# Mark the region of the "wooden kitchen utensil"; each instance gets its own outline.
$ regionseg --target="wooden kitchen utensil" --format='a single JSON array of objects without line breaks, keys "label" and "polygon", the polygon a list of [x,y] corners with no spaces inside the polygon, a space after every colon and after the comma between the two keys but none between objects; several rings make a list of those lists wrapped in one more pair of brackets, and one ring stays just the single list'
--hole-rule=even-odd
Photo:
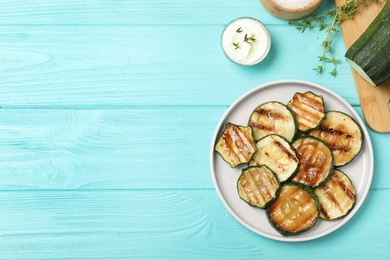
[{"label": "wooden kitchen utensil", "polygon": [[[374,131],[383,133],[390,132],[390,112],[388,109],[388,101],[390,98],[390,80],[388,80],[379,86],[375,87],[366,82],[359,74],[353,71],[353,75],[358,93],[366,124]],[[348,49],[368,27],[382,9],[384,5],[383,3],[379,4],[371,4],[361,9],[359,13],[354,16],[353,20],[346,20],[341,23],[341,29],[346,47]],[[343,4],[345,0],[335,0],[336,7]],[[390,57],[382,57],[385,59],[389,59]]]}]

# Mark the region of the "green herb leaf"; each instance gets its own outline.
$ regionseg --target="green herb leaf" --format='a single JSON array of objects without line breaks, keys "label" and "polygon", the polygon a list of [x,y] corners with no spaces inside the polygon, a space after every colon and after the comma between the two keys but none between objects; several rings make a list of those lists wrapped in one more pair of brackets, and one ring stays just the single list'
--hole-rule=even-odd
[{"label": "green herb leaf", "polygon": [[253,42],[257,40],[253,37],[255,36],[253,35],[249,37],[248,38],[248,34],[245,34],[244,38],[244,42],[248,43],[248,44],[252,45]]},{"label": "green herb leaf", "polygon": [[322,74],[323,70],[323,67],[320,65],[315,68],[312,69],[317,72],[317,76],[318,74]]},{"label": "green herb leaf", "polygon": [[240,27],[235,31],[238,33],[239,33],[243,32],[242,27]]},{"label": "green herb leaf", "polygon": [[233,41],[233,44],[235,48],[236,51],[238,49],[241,48],[239,44],[239,42],[235,43]]},{"label": "green herb leaf", "polygon": [[336,64],[341,62],[336,58],[332,54],[334,50],[333,45],[333,39],[336,34],[340,32],[340,23],[345,20],[353,19],[354,15],[358,13],[362,7],[366,7],[372,3],[378,4],[381,0],[345,0],[344,3],[336,8],[327,10],[322,13],[315,12],[311,15],[301,19],[288,21],[288,24],[294,26],[299,31],[303,33],[307,30],[311,30],[314,28],[318,28],[319,32],[325,29],[325,37],[321,44],[322,48],[322,55],[318,57],[320,62],[320,65],[313,69],[318,74],[322,73],[326,62],[333,64],[333,70],[329,74],[333,76],[337,74]]}]

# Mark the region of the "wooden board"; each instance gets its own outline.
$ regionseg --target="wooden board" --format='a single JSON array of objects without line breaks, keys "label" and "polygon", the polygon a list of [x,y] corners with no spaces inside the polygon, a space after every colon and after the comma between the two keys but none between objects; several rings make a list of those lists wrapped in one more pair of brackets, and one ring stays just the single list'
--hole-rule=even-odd
[{"label": "wooden board", "polygon": [[[388,109],[388,101],[390,98],[390,80],[388,80],[379,86],[374,87],[369,84],[359,75],[354,70],[353,72],[354,78],[365,120],[368,126],[373,130],[379,132],[390,132],[390,112]],[[384,3],[378,4],[380,5],[371,4],[367,7],[362,8],[359,13],[355,16],[353,20],[342,21],[341,28],[346,47],[349,48],[367,28],[383,7]],[[336,7],[340,5],[346,0],[335,0]]]}]

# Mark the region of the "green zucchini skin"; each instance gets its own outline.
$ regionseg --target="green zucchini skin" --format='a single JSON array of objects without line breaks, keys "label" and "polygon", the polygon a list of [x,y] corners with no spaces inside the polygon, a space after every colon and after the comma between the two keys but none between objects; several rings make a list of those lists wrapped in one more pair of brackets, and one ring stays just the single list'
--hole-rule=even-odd
[{"label": "green zucchini skin", "polygon": [[[266,211],[267,218],[272,226],[283,236],[291,236],[299,234],[312,228],[316,223],[319,218],[319,201],[313,190],[309,187],[295,182],[286,182],[281,187],[278,196],[273,203],[269,205]],[[290,195],[288,189],[293,189]],[[303,197],[306,200],[302,200]]]},{"label": "green zucchini skin", "polygon": [[237,190],[240,198],[249,204],[249,205],[263,209],[267,207],[276,197],[280,188],[280,184],[274,172],[265,165],[259,166],[250,166],[242,170],[242,172],[237,182]]},{"label": "green zucchini skin", "polygon": [[367,81],[372,85],[377,86],[381,84],[389,78],[390,78],[390,1],[387,0],[382,10],[361,36],[350,46],[345,55],[347,62]]}]

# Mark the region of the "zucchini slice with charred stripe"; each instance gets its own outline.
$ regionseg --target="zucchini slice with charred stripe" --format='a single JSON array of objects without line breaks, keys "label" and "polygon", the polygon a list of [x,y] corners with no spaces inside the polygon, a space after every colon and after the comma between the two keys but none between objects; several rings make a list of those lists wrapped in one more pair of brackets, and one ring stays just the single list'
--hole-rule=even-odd
[{"label": "zucchini slice with charred stripe", "polygon": [[320,127],[315,130],[311,131],[309,135],[317,137],[327,143],[333,153],[335,166],[341,166],[345,165],[353,160],[360,151],[362,147],[363,137],[361,129],[357,123],[348,115],[342,112],[338,111],[328,111],[326,114],[326,119],[321,123]]},{"label": "zucchini slice with charred stripe", "polygon": [[265,164],[275,173],[278,178],[280,182],[284,182],[290,179],[296,171],[298,169],[299,161],[297,154],[295,150],[288,141],[280,136],[275,134],[271,134],[264,137],[256,142],[256,146],[257,150],[250,161],[248,165],[261,165]]},{"label": "zucchini slice with charred stripe", "polygon": [[292,180],[314,188],[322,184],[329,176],[333,169],[333,158],[332,153],[329,147],[322,141],[314,137],[308,136],[304,136],[294,141],[292,145],[295,149],[297,151],[300,162],[297,173]]},{"label": "zucchini slice with charred stripe", "polygon": [[242,173],[238,179],[237,186],[239,197],[245,201],[252,206],[264,208],[275,198],[280,185],[275,175],[269,168],[264,165],[260,166],[251,166],[242,170]]},{"label": "zucchini slice with charred stripe", "polygon": [[323,98],[322,96],[315,95],[313,92],[309,91],[304,93],[295,93],[293,97],[287,105],[295,114],[299,130],[305,133],[319,126],[321,122],[325,117],[325,108]]},{"label": "zucchini slice with charred stripe", "polygon": [[275,101],[269,101],[271,102],[264,103],[259,106],[255,108],[250,117],[248,124],[254,131],[254,137],[256,141],[267,135],[272,134],[276,134],[280,135],[285,138],[289,141],[291,141],[295,135],[297,128],[294,114],[287,106],[279,102]]},{"label": "zucchini slice with charred stripe", "polygon": [[239,126],[228,122],[226,125],[221,137],[220,138],[215,147],[215,151],[219,153],[225,161],[229,163],[232,168],[234,168],[238,165],[244,163],[248,163],[252,156],[256,150],[255,144],[253,138],[253,133],[250,127],[243,126]]},{"label": "zucchini slice with charred stripe", "polygon": [[351,210],[355,204],[355,198],[356,192],[354,187],[351,181],[346,174],[339,170],[334,170],[331,176],[322,186],[315,189],[314,191],[318,198],[320,205],[320,218],[326,220],[334,220],[339,219],[347,215]]},{"label": "zucchini slice with charred stripe", "polygon": [[319,216],[319,203],[313,191],[306,186],[295,183],[287,183],[281,187],[278,195],[274,202],[267,208],[267,215],[271,225],[275,227],[278,232],[285,236],[299,234],[313,227],[317,221]]}]

